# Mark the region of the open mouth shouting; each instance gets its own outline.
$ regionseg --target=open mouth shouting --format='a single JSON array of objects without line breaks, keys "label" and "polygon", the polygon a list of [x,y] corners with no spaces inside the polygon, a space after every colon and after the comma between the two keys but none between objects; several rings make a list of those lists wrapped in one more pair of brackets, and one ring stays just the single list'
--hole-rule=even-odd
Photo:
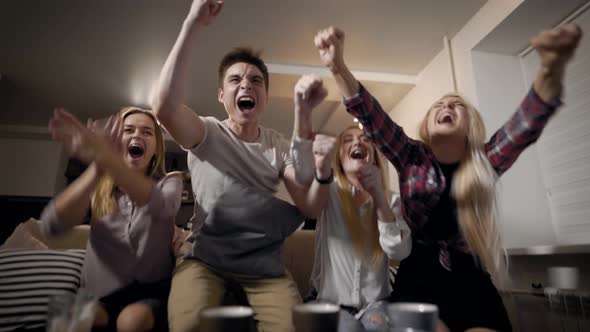
[{"label": "open mouth shouting", "polygon": [[455,122],[455,118],[453,114],[450,112],[446,111],[439,114],[439,115],[436,122],[438,123],[436,124],[442,124],[453,125]]},{"label": "open mouth shouting", "polygon": [[138,142],[133,142],[129,144],[128,149],[128,153],[132,160],[137,160],[142,158],[145,153],[145,149],[144,145]]},{"label": "open mouth shouting", "polygon": [[360,146],[353,148],[349,155],[350,159],[355,160],[363,161],[367,161],[368,163],[368,150]]},{"label": "open mouth shouting", "polygon": [[238,108],[241,112],[246,113],[250,112],[255,108],[256,104],[256,102],[254,98],[250,96],[246,95],[238,98],[237,104]]}]

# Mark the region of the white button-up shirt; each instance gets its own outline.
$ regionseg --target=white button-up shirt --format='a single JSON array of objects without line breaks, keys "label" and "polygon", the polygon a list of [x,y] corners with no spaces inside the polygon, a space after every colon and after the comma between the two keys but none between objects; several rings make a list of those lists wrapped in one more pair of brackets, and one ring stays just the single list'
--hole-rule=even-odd
[{"label": "white button-up shirt", "polygon": [[[315,260],[311,280],[312,285],[318,292],[318,299],[362,309],[371,303],[384,298],[390,294],[391,290],[388,267],[389,259],[401,260],[409,255],[411,248],[411,242],[410,229],[402,218],[400,208],[399,195],[394,194],[391,201],[393,211],[396,216],[396,222],[384,222],[378,221],[379,241],[384,253],[382,261],[374,265],[371,258],[372,248],[366,248],[364,257],[360,257],[355,250],[344,219],[344,215],[336,183],[331,183],[328,205],[319,218],[317,223],[315,245]],[[361,209],[361,216],[368,212],[364,205]],[[400,236],[403,229],[403,238]]]}]

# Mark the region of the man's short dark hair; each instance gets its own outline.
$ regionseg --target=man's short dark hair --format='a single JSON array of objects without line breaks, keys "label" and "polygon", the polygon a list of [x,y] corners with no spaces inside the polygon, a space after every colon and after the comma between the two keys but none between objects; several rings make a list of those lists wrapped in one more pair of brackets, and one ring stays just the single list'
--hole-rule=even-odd
[{"label": "man's short dark hair", "polygon": [[260,52],[254,52],[251,48],[247,47],[238,47],[227,53],[223,58],[220,63],[218,70],[218,74],[219,82],[220,86],[223,86],[223,80],[227,70],[229,67],[236,63],[240,63],[241,62],[250,64],[256,66],[262,73],[264,78],[266,91],[268,92],[269,86],[269,75],[268,70],[264,62],[260,57]]}]

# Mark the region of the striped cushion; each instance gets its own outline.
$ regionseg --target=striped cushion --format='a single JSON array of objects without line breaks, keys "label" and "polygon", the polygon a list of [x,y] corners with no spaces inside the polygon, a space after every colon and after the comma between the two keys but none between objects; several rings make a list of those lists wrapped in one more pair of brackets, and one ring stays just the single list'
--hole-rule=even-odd
[{"label": "striped cushion", "polygon": [[0,252],[0,332],[44,327],[47,317],[48,300],[53,295],[65,292],[75,293],[80,286],[80,279],[85,250],[70,250],[66,251],[54,250],[5,250]]}]

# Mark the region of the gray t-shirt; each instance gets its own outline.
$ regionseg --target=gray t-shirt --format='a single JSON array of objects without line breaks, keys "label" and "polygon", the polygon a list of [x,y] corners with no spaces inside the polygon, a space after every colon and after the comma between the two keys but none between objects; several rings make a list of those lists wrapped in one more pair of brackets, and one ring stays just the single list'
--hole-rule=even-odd
[{"label": "gray t-shirt", "polygon": [[[271,261],[281,265],[279,249],[284,238],[290,234],[303,219],[296,208],[289,204],[273,197],[285,168],[292,163],[289,154],[289,142],[282,135],[271,129],[260,127],[260,135],[256,142],[244,142],[234,135],[227,125],[227,120],[220,121],[212,117],[202,117],[206,127],[204,137],[199,145],[188,151],[188,162],[195,199],[195,207],[193,220],[193,249],[189,256],[199,258],[213,267],[237,273],[254,274],[269,276],[284,272],[282,266],[270,266]],[[258,264],[263,264],[258,269],[252,268]]]},{"label": "gray t-shirt", "polygon": [[292,163],[289,153],[289,142],[279,133],[271,129],[260,127],[260,135],[256,142],[245,142],[235,136],[229,128],[226,120],[220,121],[213,117],[201,117],[205,124],[205,130],[204,137],[200,144],[188,151],[188,164],[195,201],[195,209],[193,219],[193,230],[198,231],[219,198],[230,187],[232,182],[237,181],[254,188],[271,193],[275,193],[281,177],[286,167]]}]

